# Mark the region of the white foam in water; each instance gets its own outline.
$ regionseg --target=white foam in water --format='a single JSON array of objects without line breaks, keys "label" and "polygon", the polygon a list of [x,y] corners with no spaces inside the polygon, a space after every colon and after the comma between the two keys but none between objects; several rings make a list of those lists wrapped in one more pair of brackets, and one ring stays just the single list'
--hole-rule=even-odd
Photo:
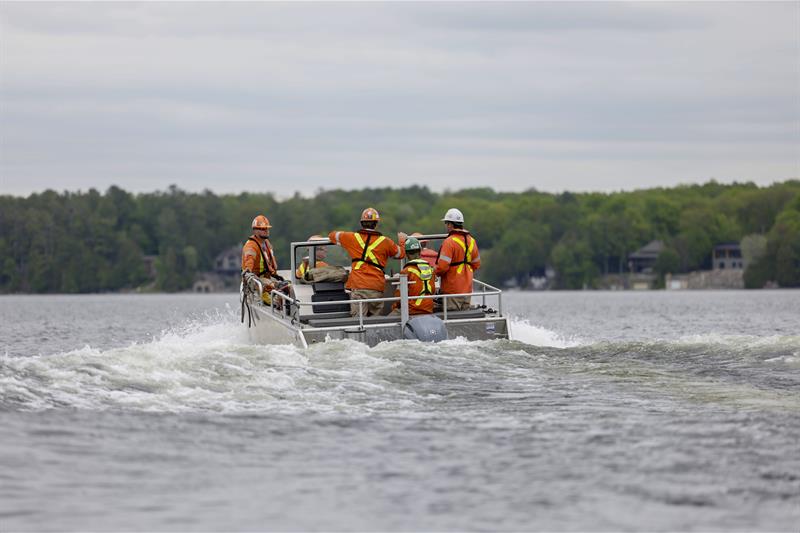
[{"label": "white foam in water", "polygon": [[711,333],[704,334],[686,335],[670,342],[677,344],[698,344],[719,346],[741,350],[760,348],[795,348],[800,342],[800,337],[780,335],[770,336],[738,335]]},{"label": "white foam in water", "polygon": [[105,350],[89,347],[51,355],[23,357],[3,357],[0,361],[0,404],[36,410],[64,407],[84,409],[128,409],[157,412],[211,411],[220,412],[300,412],[310,410],[321,412],[347,411],[352,414],[367,414],[383,405],[403,406],[416,400],[415,393],[401,390],[385,380],[385,373],[403,364],[389,357],[397,347],[371,348],[352,341],[340,341],[316,345],[306,350],[289,345],[257,345],[249,342],[246,328],[228,315],[190,322],[182,327],[164,332],[154,341]]},{"label": "white foam in water", "polygon": [[538,346],[561,348],[569,348],[578,346],[582,344],[580,340],[574,337],[568,338],[555,332],[542,327],[531,324],[528,319],[514,318],[509,318],[509,329],[511,339],[533,345]]},{"label": "white foam in water", "polygon": [[[403,367],[418,356],[452,358],[462,351],[476,357],[487,352],[476,347],[495,341],[471,342],[459,337],[438,345],[426,345],[414,342],[383,343],[374,348],[352,341],[333,341],[302,349],[289,345],[260,345],[249,342],[247,330],[232,312],[187,322],[181,327],[165,331],[155,340],[111,349],[84,348],[51,355],[23,357],[4,357],[0,359],[0,403],[34,410],[67,407],[83,409],[129,409],[160,412],[207,411],[224,412],[300,412],[310,410],[323,413],[344,410],[351,414],[368,414],[376,409],[389,408],[403,410],[416,402],[426,403],[424,399],[390,377],[404,372]],[[584,344],[580,339],[563,335],[520,318],[508,320],[512,340],[540,347],[569,348]],[[460,347],[476,346],[475,354]]]}]

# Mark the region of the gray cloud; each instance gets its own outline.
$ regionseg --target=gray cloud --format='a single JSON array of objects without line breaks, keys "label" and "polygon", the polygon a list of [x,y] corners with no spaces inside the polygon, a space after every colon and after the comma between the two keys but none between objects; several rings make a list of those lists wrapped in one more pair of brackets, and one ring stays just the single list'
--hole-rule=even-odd
[{"label": "gray cloud", "polygon": [[113,183],[135,190],[148,190],[174,183],[191,190],[239,191],[247,189],[312,192],[320,187],[425,183],[436,189],[491,184],[501,189],[602,190],[671,184],[702,179],[750,179],[763,183],[800,175],[800,34],[795,23],[800,13],[799,4],[579,3],[374,3],[339,4],[215,3],[4,3],[0,5],[0,171],[2,191],[21,194],[44,188],[103,188]]}]

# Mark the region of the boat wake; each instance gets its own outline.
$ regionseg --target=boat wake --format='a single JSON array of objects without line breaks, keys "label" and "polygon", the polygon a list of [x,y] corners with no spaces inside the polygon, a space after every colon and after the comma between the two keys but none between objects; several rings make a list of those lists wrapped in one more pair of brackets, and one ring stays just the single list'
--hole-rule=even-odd
[{"label": "boat wake", "polygon": [[789,372],[760,374],[780,388],[800,385],[800,337],[757,338],[708,336],[645,342],[595,342],[564,336],[521,319],[511,320],[512,340],[470,342],[459,338],[432,345],[413,341],[398,341],[370,347],[353,341],[331,341],[302,349],[287,345],[253,345],[234,313],[187,322],[183,327],[163,332],[156,340],[101,351],[90,346],[62,353],[22,357],[0,356],[0,409],[13,410],[79,409],[84,410],[130,410],[146,412],[213,412],[226,414],[303,413],[344,413],[355,416],[384,412],[409,416],[430,411],[438,399],[456,393],[494,387],[499,383],[513,383],[517,390],[540,388],[542,375],[572,376],[595,372],[600,375],[639,375],[644,381],[650,378],[640,369],[656,363],[661,371],[694,377],[708,371],[710,363],[728,379],[752,380],[747,371],[755,367],[785,368]]}]

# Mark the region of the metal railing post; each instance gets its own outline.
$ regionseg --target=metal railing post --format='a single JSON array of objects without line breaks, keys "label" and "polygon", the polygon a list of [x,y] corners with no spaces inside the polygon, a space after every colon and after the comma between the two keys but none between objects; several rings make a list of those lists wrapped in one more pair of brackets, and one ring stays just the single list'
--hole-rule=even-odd
[{"label": "metal railing post", "polygon": [[399,279],[400,300],[401,320],[401,335],[409,319],[408,294],[408,276],[405,274],[400,274]]}]

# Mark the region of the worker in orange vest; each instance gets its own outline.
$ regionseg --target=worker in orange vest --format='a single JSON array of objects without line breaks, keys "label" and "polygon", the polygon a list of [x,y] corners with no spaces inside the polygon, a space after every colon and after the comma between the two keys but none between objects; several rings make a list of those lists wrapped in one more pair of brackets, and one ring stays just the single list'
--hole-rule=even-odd
[{"label": "worker in orange vest", "polygon": [[[420,258],[424,260],[433,268],[435,268],[437,261],[438,253],[428,247],[429,241],[427,240],[419,240],[421,248],[420,254]],[[419,232],[415,232],[410,235],[417,238],[423,235]]]},{"label": "worker in orange vest", "polygon": [[[310,281],[306,279],[306,274],[309,269],[309,256],[305,256],[296,271],[296,276],[300,281],[300,283],[310,283]],[[325,246],[314,247],[316,260],[315,268],[327,267],[329,265],[323,261],[327,255],[327,251]],[[321,240],[327,240],[323,237],[318,235],[312,235],[307,239],[308,241]]]},{"label": "worker in orange vest", "polygon": [[[420,258],[421,244],[415,237],[409,237],[405,242],[404,248],[408,261],[400,273],[408,276],[409,315],[429,314],[433,312],[434,299],[417,298],[421,296],[433,295],[435,290],[435,277],[433,268],[424,260]],[[394,302],[392,314],[400,314],[400,302]],[[394,294],[395,298],[400,296],[400,290],[396,289]]]},{"label": "worker in orange vest", "polygon": [[277,288],[289,293],[288,284],[277,272],[278,268],[273,249],[269,239],[271,225],[267,217],[263,215],[258,215],[253,219],[252,224],[253,233],[244,244],[242,254],[242,276],[246,283],[257,277],[263,284],[262,301],[267,304],[271,303],[270,291]]},{"label": "worker in orange vest", "polygon": [[[464,217],[460,210],[453,208],[448,210],[443,219],[448,235],[441,245],[435,269],[436,275],[440,277],[440,294],[461,294],[473,292],[473,271],[480,269],[480,259],[478,247],[476,241],[464,227]],[[447,310],[459,310],[470,309],[470,296],[447,297]]]},{"label": "worker in orange vest", "polygon": [[[350,256],[352,261],[351,271],[345,287],[350,290],[350,300],[382,298],[385,290],[385,268],[389,258],[405,258],[404,246],[406,235],[398,232],[399,245],[376,230],[381,217],[376,209],[370,207],[363,210],[360,221],[361,229],[357,232],[335,231],[330,232],[328,237],[330,241],[344,248]],[[380,314],[383,302],[373,302],[360,305],[366,316]],[[351,316],[359,316],[359,304],[351,303]]]}]

